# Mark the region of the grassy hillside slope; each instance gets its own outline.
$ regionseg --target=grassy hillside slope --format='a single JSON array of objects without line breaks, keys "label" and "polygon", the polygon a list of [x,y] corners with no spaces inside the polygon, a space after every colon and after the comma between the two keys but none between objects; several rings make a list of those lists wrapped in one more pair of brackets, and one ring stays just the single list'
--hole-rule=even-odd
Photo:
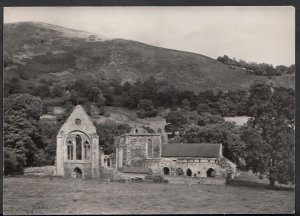
[{"label": "grassy hillside slope", "polygon": [[[166,80],[178,88],[197,91],[209,89],[219,89],[223,90],[247,88],[256,80],[267,80],[267,77],[247,74],[244,70],[238,69],[232,70],[226,65],[220,62],[205,56],[198,54],[161,48],[152,46],[138,42],[120,39],[110,39],[103,36],[53,25],[35,22],[23,22],[19,23],[4,24],[4,53],[5,59],[10,59],[13,63],[5,68],[5,77],[9,77],[17,74],[23,73],[23,77],[26,77],[25,83],[29,85],[49,73],[65,73],[78,78],[82,73],[89,72],[95,73],[106,79],[119,79],[123,82],[128,81],[134,81],[140,78],[143,80],[151,76],[161,80]],[[275,84],[291,87],[294,87],[294,77],[293,75],[273,79]]]}]

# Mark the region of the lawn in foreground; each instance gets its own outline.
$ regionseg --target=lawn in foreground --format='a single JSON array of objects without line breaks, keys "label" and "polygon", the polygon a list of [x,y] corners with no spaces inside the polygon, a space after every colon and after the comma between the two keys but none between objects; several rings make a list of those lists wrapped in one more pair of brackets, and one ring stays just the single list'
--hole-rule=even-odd
[{"label": "lawn in foreground", "polygon": [[4,206],[4,214],[12,214],[16,215],[21,214],[112,214],[116,213],[131,214],[183,213],[293,213],[294,207],[294,191],[274,191],[261,188],[237,187],[235,186],[183,185],[145,183],[100,183],[95,180],[69,179],[54,178],[51,182],[49,178],[35,177],[10,177],[4,179],[3,190]]}]

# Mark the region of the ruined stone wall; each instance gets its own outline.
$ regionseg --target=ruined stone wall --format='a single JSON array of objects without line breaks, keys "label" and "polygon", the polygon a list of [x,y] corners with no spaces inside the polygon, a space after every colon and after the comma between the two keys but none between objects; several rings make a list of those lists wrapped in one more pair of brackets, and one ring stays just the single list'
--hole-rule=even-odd
[{"label": "ruined stone wall", "polygon": [[130,179],[138,177],[139,178],[145,179],[146,175],[146,174],[130,173],[125,173],[119,172],[118,174],[118,178],[121,179]]},{"label": "ruined stone wall", "polygon": [[100,179],[113,179],[115,178],[115,174],[116,170],[115,169],[102,166],[100,166],[99,169],[99,173]]},{"label": "ruined stone wall", "polygon": [[81,169],[83,176],[83,178],[92,178],[92,165],[91,163],[73,162],[65,162],[64,165],[65,177],[69,178],[72,177],[72,173],[75,168],[77,167]]},{"label": "ruined stone wall", "polygon": [[150,135],[145,135],[127,136],[126,139],[125,146],[123,146],[123,165],[139,167],[145,167],[146,160],[148,156],[148,143],[147,145],[148,139],[152,141],[153,148],[152,149],[153,153],[151,157],[160,158],[161,150],[161,137],[158,135],[154,135],[148,134]]}]

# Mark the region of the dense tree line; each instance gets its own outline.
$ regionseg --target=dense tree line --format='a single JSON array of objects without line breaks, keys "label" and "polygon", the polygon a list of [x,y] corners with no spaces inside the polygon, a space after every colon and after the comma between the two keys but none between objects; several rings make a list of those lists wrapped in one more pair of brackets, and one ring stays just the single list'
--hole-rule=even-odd
[{"label": "dense tree line", "polygon": [[[47,107],[60,106],[67,107],[71,105],[84,104],[94,104],[100,107],[108,106],[125,107],[136,110],[138,118],[152,117],[157,116],[157,107],[163,107],[167,108],[180,107],[184,106],[190,110],[196,110],[199,112],[208,112],[212,114],[224,116],[234,116],[247,115],[247,91],[243,90],[219,91],[215,92],[211,90],[208,90],[196,93],[186,90],[182,91],[177,89],[172,85],[165,81],[158,81],[152,77],[149,78],[144,81],[138,80],[132,83],[127,82],[123,83],[117,80],[105,80],[91,73],[87,73],[79,79],[71,80],[64,82],[58,79],[56,80],[50,77],[41,79],[27,90],[18,77],[13,77],[5,80],[4,89],[4,96],[7,97],[12,94],[21,93],[27,93],[42,99],[43,108],[43,113],[47,113]],[[102,108],[99,114],[103,113]]]},{"label": "dense tree line", "polygon": [[143,82],[139,80],[133,84],[125,83],[127,91],[123,91],[122,96],[124,100],[123,106],[132,109],[138,109],[138,116],[143,117],[152,117],[156,115],[156,108],[161,106],[166,108],[185,107],[189,110],[196,110],[199,112],[206,112],[223,116],[238,116],[247,114],[247,91],[243,90],[227,91],[224,92],[220,90],[216,93],[211,90],[202,91],[197,94],[192,91],[184,90],[186,91],[181,91],[168,83],[163,81],[158,81],[153,78],[149,78]]},{"label": "dense tree line", "polygon": [[257,75],[274,76],[279,76],[285,74],[294,74],[295,72],[295,64],[293,64],[289,66],[279,65],[275,67],[272,65],[265,63],[257,63],[251,62],[249,63],[243,60],[239,60],[239,61],[234,58],[230,58],[226,55],[222,56],[224,57],[218,57],[217,60],[225,64],[232,66],[233,67],[230,68],[235,69],[235,67],[246,69],[248,73],[252,73]]}]

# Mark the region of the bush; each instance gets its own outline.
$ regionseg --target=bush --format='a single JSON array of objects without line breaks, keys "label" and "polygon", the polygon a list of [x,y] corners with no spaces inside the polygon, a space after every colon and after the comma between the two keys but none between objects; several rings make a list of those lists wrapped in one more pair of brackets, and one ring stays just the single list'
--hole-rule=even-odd
[{"label": "bush", "polygon": [[104,115],[105,114],[105,110],[104,107],[100,107],[98,115],[99,114],[100,115]]},{"label": "bush", "polygon": [[143,110],[139,110],[138,112],[137,110],[137,114],[138,118],[152,117],[156,117],[157,115],[157,110],[153,110],[147,111]]},{"label": "bush", "polygon": [[21,154],[17,154],[17,152],[9,148],[4,147],[4,174],[5,176],[10,175],[24,174],[25,157],[25,155]]},{"label": "bush", "polygon": [[20,78],[24,80],[28,80],[30,77],[31,76],[27,73],[25,72],[23,72],[20,74]]},{"label": "bush", "polygon": [[107,117],[111,117],[110,113],[106,113],[102,116]]},{"label": "bush", "polygon": [[152,180],[153,178],[153,182],[162,183],[164,182],[164,177],[161,175],[157,175],[153,176]]},{"label": "bush", "polygon": [[37,166],[48,165],[47,156],[44,150],[40,149],[34,156],[34,165]]}]

